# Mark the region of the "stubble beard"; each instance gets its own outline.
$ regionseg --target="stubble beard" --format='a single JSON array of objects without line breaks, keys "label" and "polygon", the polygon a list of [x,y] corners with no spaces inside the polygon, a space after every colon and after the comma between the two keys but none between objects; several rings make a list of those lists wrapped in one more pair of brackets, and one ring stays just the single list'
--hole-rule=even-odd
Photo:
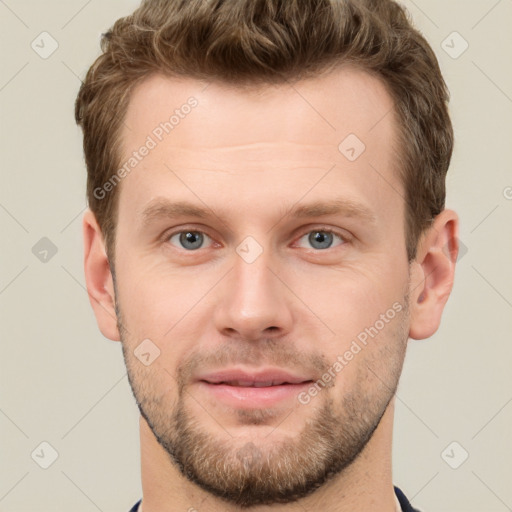
[{"label": "stubble beard", "polygon": [[[276,428],[264,437],[237,439],[220,427],[214,432],[191,413],[189,405],[195,401],[187,388],[187,383],[177,378],[178,397],[174,403],[170,403],[167,393],[163,391],[162,381],[148,371],[133,355],[136,340],[130,340],[122,321],[121,308],[116,304],[118,324],[130,385],[141,415],[146,421],[158,442],[168,454],[171,461],[186,478],[207,492],[232,505],[245,509],[261,505],[292,503],[309,495],[333,478],[347,470],[361,454],[377,428],[397,388],[404,358],[408,332],[407,295],[403,303],[405,307],[387,339],[390,343],[365,366],[360,365],[352,387],[341,399],[341,406],[337,405],[331,395],[322,393],[309,405],[296,404],[289,413],[281,413],[283,426],[297,413],[304,417],[302,408],[315,406],[315,412],[304,420],[304,428],[295,438],[285,435],[278,422]],[[235,411],[240,425],[268,424],[277,411],[253,409]],[[372,366],[383,372],[382,384],[369,390],[363,385],[374,371],[370,372]],[[382,357],[387,358],[384,366],[377,360]],[[343,371],[337,377],[343,379]]]}]

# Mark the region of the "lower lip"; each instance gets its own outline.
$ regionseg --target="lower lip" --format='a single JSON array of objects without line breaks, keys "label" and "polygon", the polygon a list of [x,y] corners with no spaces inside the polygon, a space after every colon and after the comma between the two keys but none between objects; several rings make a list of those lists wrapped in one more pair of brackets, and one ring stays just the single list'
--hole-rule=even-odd
[{"label": "lower lip", "polygon": [[236,407],[246,408],[263,407],[269,407],[281,401],[296,399],[299,393],[311,386],[312,381],[296,384],[287,384],[265,387],[251,387],[233,386],[225,384],[214,384],[203,381],[199,381],[199,386],[207,392],[212,394],[215,398]]}]

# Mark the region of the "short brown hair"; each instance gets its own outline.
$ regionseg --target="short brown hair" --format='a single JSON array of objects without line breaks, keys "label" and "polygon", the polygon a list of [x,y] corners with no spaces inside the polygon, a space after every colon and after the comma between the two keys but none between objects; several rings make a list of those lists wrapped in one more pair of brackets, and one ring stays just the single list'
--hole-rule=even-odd
[{"label": "short brown hair", "polygon": [[109,256],[113,263],[115,233],[119,187],[115,187],[105,198],[99,200],[93,192],[114,175],[120,164],[119,146],[121,129],[131,92],[136,85],[153,73],[210,81],[214,80],[239,86],[274,84],[319,75],[340,64],[354,65],[379,77],[393,98],[399,151],[399,171],[405,191],[406,210],[405,229],[409,261],[414,259],[419,238],[435,216],[443,210],[445,201],[445,179],[453,148],[453,131],[447,107],[449,94],[434,53],[425,39],[413,26],[405,9],[392,0],[145,0],[132,15],[119,19],[101,39],[102,53],[90,68],[76,100],[75,117],[84,134],[84,150],[88,174],[87,185],[88,202],[102,230]]}]

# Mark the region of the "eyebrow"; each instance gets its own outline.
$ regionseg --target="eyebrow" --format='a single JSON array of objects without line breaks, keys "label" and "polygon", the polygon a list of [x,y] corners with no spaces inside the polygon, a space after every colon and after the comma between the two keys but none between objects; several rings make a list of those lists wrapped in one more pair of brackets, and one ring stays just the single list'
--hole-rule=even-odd
[{"label": "eyebrow", "polygon": [[[340,216],[357,218],[370,223],[375,223],[376,219],[376,215],[367,207],[352,200],[345,198],[341,198],[325,201],[317,201],[307,204],[289,207],[283,209],[280,218],[289,217],[298,218],[302,219],[330,215],[340,215]],[[157,198],[149,203],[141,214],[143,226],[147,226],[156,221],[163,219],[171,219],[181,217],[187,217],[205,219],[212,217],[221,218],[208,208],[196,205],[186,201],[179,201],[173,202],[163,198]]]},{"label": "eyebrow", "polygon": [[336,199],[328,201],[318,201],[292,208],[288,215],[299,218],[305,218],[329,215],[341,215],[347,217],[356,217],[371,223],[376,222],[376,216],[369,208],[352,200],[346,199]]}]

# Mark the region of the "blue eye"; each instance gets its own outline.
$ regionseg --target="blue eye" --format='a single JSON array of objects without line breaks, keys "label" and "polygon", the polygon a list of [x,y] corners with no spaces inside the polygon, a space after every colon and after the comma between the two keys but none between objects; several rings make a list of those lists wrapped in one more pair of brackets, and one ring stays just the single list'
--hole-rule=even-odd
[{"label": "blue eye", "polygon": [[333,244],[335,238],[338,238],[341,242],[335,245],[340,245],[346,242],[345,241],[342,236],[332,231],[328,230],[314,230],[309,232],[302,236],[300,240],[307,238],[308,243],[316,250],[322,250],[330,248]]},{"label": "blue eye", "polygon": [[201,232],[197,231],[182,231],[177,233],[176,233],[169,237],[169,242],[176,246],[178,244],[173,243],[173,239],[178,239],[179,247],[188,250],[193,251],[200,248],[203,244],[205,238],[210,238],[209,236]]},{"label": "blue eye", "polygon": [[[329,229],[318,229],[305,233],[299,240],[299,246],[301,246],[301,241],[307,238],[307,243],[310,245],[303,248],[312,248],[315,250],[324,250],[344,244],[346,242],[343,236]],[[184,230],[175,233],[167,237],[167,241],[179,249],[184,249],[188,251],[195,251],[204,247],[205,242],[212,241],[208,235],[200,231],[190,230]],[[338,238],[338,243],[335,242]]]}]

